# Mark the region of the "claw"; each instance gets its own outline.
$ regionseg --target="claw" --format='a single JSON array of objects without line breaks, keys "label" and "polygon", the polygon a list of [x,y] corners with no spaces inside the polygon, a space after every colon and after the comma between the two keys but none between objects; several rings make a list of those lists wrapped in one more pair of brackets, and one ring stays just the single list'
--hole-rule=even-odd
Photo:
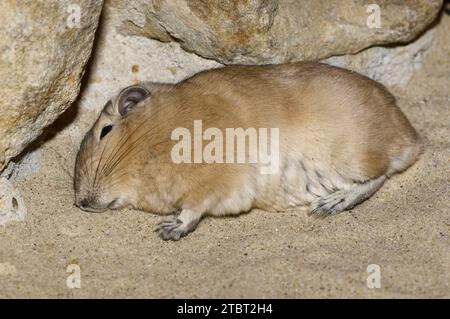
[{"label": "claw", "polygon": [[160,231],[161,229],[173,226],[173,227],[177,227],[181,225],[182,223],[182,221],[177,218],[173,217],[175,218],[168,220],[164,220],[157,224],[155,231],[156,232]]},{"label": "claw", "polygon": [[162,221],[157,225],[155,230],[163,240],[173,240],[177,241],[182,237],[186,236],[187,234],[195,229],[201,217],[201,214],[194,211],[187,210],[183,210],[179,215],[172,216],[168,219]]},{"label": "claw", "polygon": [[163,240],[179,240],[181,237],[185,235],[186,231],[183,230],[183,222],[175,216],[169,220],[165,220],[159,223],[156,227],[155,232],[158,232],[160,236]]}]

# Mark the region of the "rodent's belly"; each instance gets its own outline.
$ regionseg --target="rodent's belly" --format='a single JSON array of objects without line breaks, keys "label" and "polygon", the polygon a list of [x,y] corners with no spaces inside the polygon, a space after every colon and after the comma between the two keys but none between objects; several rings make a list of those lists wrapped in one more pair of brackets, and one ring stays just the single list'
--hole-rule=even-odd
[{"label": "rodent's belly", "polygon": [[254,202],[254,206],[261,209],[275,211],[283,211],[292,209],[306,207],[316,198],[329,194],[335,190],[341,182],[327,168],[316,163],[308,163],[303,160],[293,159],[285,161],[281,167],[279,173],[272,175],[262,175],[258,178],[257,195]]}]

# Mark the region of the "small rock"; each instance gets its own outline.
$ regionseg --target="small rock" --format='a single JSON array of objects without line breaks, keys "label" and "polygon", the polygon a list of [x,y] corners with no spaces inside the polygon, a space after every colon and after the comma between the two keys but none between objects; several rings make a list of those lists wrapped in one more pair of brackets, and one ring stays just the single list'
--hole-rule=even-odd
[{"label": "small rock", "polygon": [[18,189],[14,187],[10,180],[0,176],[0,226],[8,223],[14,221],[22,221],[25,219],[27,212],[25,204],[21,195]]},{"label": "small rock", "polygon": [[40,149],[35,149],[25,154],[18,160],[14,159],[10,161],[6,167],[0,175],[14,182],[26,178],[26,177],[34,174],[40,170],[41,166],[41,155]]}]

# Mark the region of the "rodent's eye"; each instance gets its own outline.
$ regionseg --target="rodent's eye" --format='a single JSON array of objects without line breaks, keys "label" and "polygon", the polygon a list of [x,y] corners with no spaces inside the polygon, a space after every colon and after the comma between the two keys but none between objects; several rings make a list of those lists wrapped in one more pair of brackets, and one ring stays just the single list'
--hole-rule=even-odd
[{"label": "rodent's eye", "polygon": [[112,129],[113,125],[108,125],[104,127],[103,128],[100,135],[100,140],[109,133]]}]

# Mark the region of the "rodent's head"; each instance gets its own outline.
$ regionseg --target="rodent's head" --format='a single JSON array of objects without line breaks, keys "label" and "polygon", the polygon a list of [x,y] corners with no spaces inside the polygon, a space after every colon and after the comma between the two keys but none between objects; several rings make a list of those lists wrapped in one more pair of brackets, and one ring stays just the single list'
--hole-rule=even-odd
[{"label": "rodent's head", "polygon": [[127,169],[128,156],[132,146],[129,141],[130,137],[127,131],[126,119],[142,101],[150,95],[150,90],[143,85],[134,85],[124,89],[114,98],[107,102],[98,119],[83,139],[76,159],[74,179],[75,199],[75,204],[83,210],[94,212],[102,212],[108,209],[118,209],[130,203],[127,192],[130,188],[131,178]]}]

